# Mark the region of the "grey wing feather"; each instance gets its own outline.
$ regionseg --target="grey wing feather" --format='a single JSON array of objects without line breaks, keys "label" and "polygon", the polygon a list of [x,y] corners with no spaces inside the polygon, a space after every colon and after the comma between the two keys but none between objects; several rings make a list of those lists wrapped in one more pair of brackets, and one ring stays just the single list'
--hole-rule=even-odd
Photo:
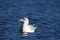
[{"label": "grey wing feather", "polygon": [[29,25],[32,30],[35,30],[37,28],[33,26],[34,25]]}]

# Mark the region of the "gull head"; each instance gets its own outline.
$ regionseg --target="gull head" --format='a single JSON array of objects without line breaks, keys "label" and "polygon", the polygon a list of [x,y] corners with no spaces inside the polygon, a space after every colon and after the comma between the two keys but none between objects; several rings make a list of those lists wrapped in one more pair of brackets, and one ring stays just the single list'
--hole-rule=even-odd
[{"label": "gull head", "polygon": [[18,20],[21,21],[25,23],[29,23],[29,19],[26,17],[25,18]]}]

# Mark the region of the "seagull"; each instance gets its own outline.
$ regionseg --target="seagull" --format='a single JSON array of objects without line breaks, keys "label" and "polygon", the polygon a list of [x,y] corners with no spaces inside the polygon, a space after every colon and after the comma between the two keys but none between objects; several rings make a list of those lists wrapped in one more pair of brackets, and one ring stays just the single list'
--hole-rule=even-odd
[{"label": "seagull", "polygon": [[35,25],[29,25],[29,20],[26,16],[25,18],[18,20],[23,22],[23,28],[22,29],[23,35],[25,35],[29,33],[34,33],[36,28],[36,27],[33,26]]}]

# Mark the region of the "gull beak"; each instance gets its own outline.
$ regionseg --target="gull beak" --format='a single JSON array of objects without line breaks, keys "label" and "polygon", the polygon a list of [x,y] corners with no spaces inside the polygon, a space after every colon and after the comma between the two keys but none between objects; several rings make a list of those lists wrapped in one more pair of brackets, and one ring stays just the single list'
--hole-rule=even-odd
[{"label": "gull beak", "polygon": [[25,20],[22,19],[18,20],[23,22]]}]

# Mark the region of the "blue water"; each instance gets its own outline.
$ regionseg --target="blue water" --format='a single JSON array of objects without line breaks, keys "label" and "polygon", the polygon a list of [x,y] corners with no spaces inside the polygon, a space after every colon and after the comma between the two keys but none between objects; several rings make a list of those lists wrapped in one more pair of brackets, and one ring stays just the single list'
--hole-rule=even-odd
[{"label": "blue water", "polygon": [[[0,0],[0,40],[60,40],[60,0]],[[35,32],[36,33],[28,34],[30,36],[22,36],[22,33],[20,31],[22,26],[22,22],[21,22],[18,20],[24,17],[28,17],[30,20],[30,24],[35,24],[36,29],[37,28]]]}]

